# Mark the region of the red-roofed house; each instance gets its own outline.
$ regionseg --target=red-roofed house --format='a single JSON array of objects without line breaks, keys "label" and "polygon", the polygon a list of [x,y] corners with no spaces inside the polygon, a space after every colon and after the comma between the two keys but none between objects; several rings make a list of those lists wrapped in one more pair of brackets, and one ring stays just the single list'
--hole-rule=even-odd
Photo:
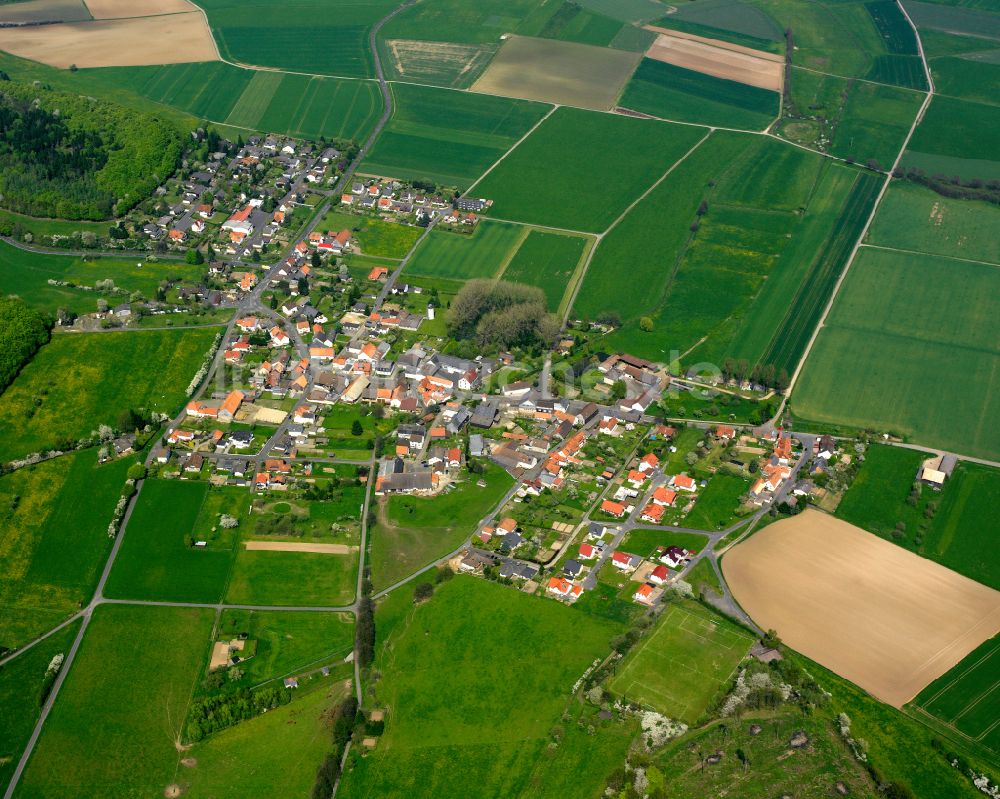
[{"label": "red-roofed house", "polygon": [[664,565],[658,565],[650,574],[648,579],[653,583],[657,585],[661,585],[669,579],[669,569]]},{"label": "red-roofed house", "polygon": [[653,602],[654,587],[647,583],[645,583],[639,587],[633,595],[633,598],[635,602],[646,605],[651,605]]},{"label": "red-roofed house", "polygon": [[616,517],[617,518],[622,518],[626,512],[625,506],[619,503],[609,500],[604,500],[601,506],[601,510],[606,513]]},{"label": "red-roofed house", "polygon": [[652,499],[653,503],[664,506],[664,507],[673,506],[677,496],[676,492],[661,486],[653,492]]},{"label": "red-roofed house", "polygon": [[646,471],[650,471],[654,469],[659,465],[659,461],[656,455],[652,453],[649,453],[640,460],[639,467],[639,471],[645,472]]},{"label": "red-roofed house", "polygon": [[653,524],[659,524],[662,520],[664,512],[664,507],[654,503],[650,503],[642,510],[641,517],[642,520],[647,521]]},{"label": "red-roofed house", "polygon": [[578,557],[582,560],[591,560],[597,556],[597,550],[592,544],[584,543],[580,545]]},{"label": "red-roofed house", "polygon": [[696,481],[685,475],[676,475],[671,477],[670,482],[670,486],[680,491],[693,492],[696,490]]}]

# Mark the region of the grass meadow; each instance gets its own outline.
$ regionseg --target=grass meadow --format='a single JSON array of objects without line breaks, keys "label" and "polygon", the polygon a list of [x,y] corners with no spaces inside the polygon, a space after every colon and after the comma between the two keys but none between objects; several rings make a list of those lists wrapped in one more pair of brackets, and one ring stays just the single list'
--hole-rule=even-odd
[{"label": "grass meadow", "polygon": [[867,239],[872,244],[1000,264],[1000,242],[994,233],[1000,226],[1000,209],[986,202],[946,198],[927,188],[908,182],[899,181],[893,183],[882,202]]},{"label": "grass meadow", "polygon": [[[661,122],[596,113],[570,108],[559,108],[475,188],[476,194],[495,200],[491,213],[499,217],[529,223],[589,232],[601,232],[706,134],[700,129]],[[624,158],[611,158],[610,153],[623,154]]]},{"label": "grass meadow", "polygon": [[196,548],[187,544],[188,540],[201,540],[209,531],[200,529],[196,524],[210,489],[205,482],[150,479],[144,483],[106,586],[105,594],[113,598],[147,600],[201,602],[217,602],[221,599],[233,560],[234,534],[228,534],[210,547]]},{"label": "grass meadow", "polygon": [[696,72],[644,57],[626,87],[619,102],[621,106],[665,119],[753,130],[764,130],[778,116],[780,101],[779,93]]},{"label": "grass meadow", "polygon": [[852,83],[849,88],[847,98],[842,108],[828,152],[846,158],[852,158],[859,163],[866,163],[873,159],[886,170],[892,166],[923,100],[923,94],[911,90],[871,83]]},{"label": "grass meadow", "polygon": [[178,765],[174,779],[183,789],[183,795],[192,799],[241,799],[248,796],[267,796],[275,790],[276,776],[280,774],[281,794],[287,796],[308,796],[314,783],[317,769],[332,747],[328,713],[351,692],[351,681],[331,676],[318,685],[300,688],[293,702],[219,732],[193,746],[185,755],[196,761],[193,767]]},{"label": "grass meadow", "polygon": [[1000,727],[995,722],[1000,716],[1000,677],[1000,635],[985,642],[953,668],[925,688],[914,700],[914,704],[961,734],[973,739],[1000,756]]},{"label": "grass meadow", "polygon": [[368,255],[392,259],[402,259],[412,248],[424,230],[415,226],[399,224],[374,217],[352,215],[330,210],[318,225],[323,230],[338,231],[346,228],[353,231],[358,240],[361,252]]},{"label": "grass meadow", "polygon": [[393,116],[361,166],[362,172],[407,179],[430,179],[442,184],[464,188],[472,183],[495,162],[546,113],[549,107],[539,103],[399,83],[391,85],[395,102]]},{"label": "grass meadow", "polygon": [[844,713],[851,719],[851,736],[867,741],[869,761],[876,764],[882,780],[901,783],[916,797],[961,797],[973,799],[981,795],[962,771],[951,767],[942,752],[934,746],[934,740],[940,741],[940,734],[907,714],[875,699],[860,688],[801,655],[786,650],[786,657],[806,670],[831,697],[820,713],[835,725],[837,714]]},{"label": "grass meadow", "polygon": [[481,221],[470,236],[443,230],[433,230],[421,244],[404,270],[405,276],[442,278],[461,280],[496,277],[509,262],[526,232],[521,226],[486,220]]},{"label": "grass meadow", "polygon": [[[836,516],[1000,591],[1000,559],[985,555],[991,551],[993,509],[1000,500],[1000,470],[968,462],[960,462],[940,492],[925,486],[918,489],[916,505],[908,502],[921,463],[929,454],[890,446],[876,445],[868,448],[865,461],[837,509]],[[901,531],[897,527],[900,522],[905,526]]]},{"label": "grass meadow", "polygon": [[892,431],[919,443],[969,455],[995,459],[1000,455],[1000,434],[991,422],[1000,411],[1000,398],[990,388],[1000,367],[1000,273],[993,267],[922,255],[910,255],[869,249],[862,252],[851,270],[800,377],[791,406],[798,417],[819,422]]},{"label": "grass meadow", "polygon": [[[196,281],[201,279],[202,269],[177,261],[141,261],[134,258],[94,257],[84,259],[76,256],[44,254],[20,250],[0,240],[0,293],[18,295],[32,306],[52,314],[60,307],[79,314],[97,311],[97,299],[102,298],[114,305],[122,298],[73,287],[48,285],[49,279],[71,282],[79,286],[92,286],[99,280],[112,279],[118,288],[142,292],[145,297],[154,297],[160,281],[184,279]],[[102,228],[106,234],[107,224]]]},{"label": "grass meadow", "polygon": [[751,635],[732,623],[693,603],[671,605],[661,616],[658,626],[642,640],[619,667],[609,686],[611,691],[639,704],[650,706],[672,718],[678,719],[690,725],[702,718],[713,701],[728,683],[753,642]]},{"label": "grass meadow", "polygon": [[[378,524],[370,536],[371,568],[372,581],[376,591],[385,588],[455,549],[475,532],[477,523],[495,508],[513,483],[512,478],[498,466],[487,464],[483,475],[464,475],[464,480],[449,492],[433,497],[397,496],[380,500],[378,512]],[[486,480],[486,487],[477,486],[478,479]]]},{"label": "grass meadow", "polygon": [[544,291],[549,311],[554,312],[559,309],[579,265],[590,244],[588,237],[570,236],[531,229],[502,274],[502,280],[536,286]]},{"label": "grass meadow", "polygon": [[693,510],[685,517],[684,526],[715,531],[724,529],[739,520],[736,512],[740,506],[742,498],[747,495],[751,484],[749,480],[735,475],[718,473],[710,481],[708,485],[700,494]]},{"label": "grass meadow", "polygon": [[[564,795],[569,780],[572,795],[596,795],[619,759],[586,757],[604,738],[603,732],[577,737],[569,731],[577,725],[565,724],[566,747],[543,754],[564,711],[578,712],[569,694],[574,683],[591,664],[609,654],[609,642],[624,626],[575,612],[556,602],[536,598],[494,583],[460,576],[438,586],[431,600],[414,607],[406,590],[381,601],[376,616],[381,642],[376,664],[382,676],[375,688],[377,705],[387,708],[386,731],[373,753],[350,764],[340,788],[342,797],[379,797],[540,796]],[[625,735],[610,748],[617,755],[624,755]],[[487,665],[502,663],[503,677]]]},{"label": "grass meadow", "polygon": [[74,453],[4,475],[0,481],[0,557],[4,565],[0,580],[0,647],[12,648],[53,627],[90,599],[111,544],[107,528],[124,485],[127,469],[134,459],[123,458],[102,466],[97,466],[97,451],[92,449]]},{"label": "grass meadow", "polygon": [[97,610],[19,786],[18,796],[27,799],[70,796],[113,799],[161,795],[172,781],[178,757],[176,746],[194,686],[205,661],[214,612],[202,609],[104,605]]},{"label": "grass meadow", "polygon": [[237,554],[226,593],[226,601],[235,604],[248,604],[331,607],[343,606],[352,603],[356,592],[357,552],[347,555],[333,554],[271,551],[248,551],[241,549]]},{"label": "grass meadow", "polygon": [[45,691],[47,669],[54,656],[67,653],[79,630],[81,622],[77,620],[26,652],[10,663],[0,668],[0,790],[6,788],[40,714]]},{"label": "grass meadow", "polygon": [[214,327],[190,330],[165,331],[161,330],[55,335],[35,356],[0,398],[0,451],[8,459],[50,448],[64,438],[75,440],[88,435],[102,424],[115,425],[122,411],[141,407],[174,415],[183,403],[187,385],[200,366],[217,331]]}]

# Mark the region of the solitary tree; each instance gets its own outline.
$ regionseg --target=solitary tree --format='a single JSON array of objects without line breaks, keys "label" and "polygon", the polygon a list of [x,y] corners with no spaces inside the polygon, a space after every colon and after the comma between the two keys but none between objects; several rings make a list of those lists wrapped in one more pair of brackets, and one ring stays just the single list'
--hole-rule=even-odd
[{"label": "solitary tree", "polygon": [[363,433],[363,427],[359,419],[355,419],[352,424],[351,431],[353,436],[361,436]]},{"label": "solitary tree", "polygon": [[650,332],[654,329],[654,325],[653,320],[649,317],[644,316],[640,320],[639,326],[642,331],[646,332]]}]

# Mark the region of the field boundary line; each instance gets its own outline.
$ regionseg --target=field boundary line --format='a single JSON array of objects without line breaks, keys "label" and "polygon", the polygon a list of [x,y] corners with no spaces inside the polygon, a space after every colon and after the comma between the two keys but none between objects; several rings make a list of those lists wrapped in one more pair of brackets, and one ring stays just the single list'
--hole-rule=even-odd
[{"label": "field boundary line", "polygon": [[520,234],[518,238],[514,243],[499,265],[492,278],[494,280],[500,280],[519,251],[527,239],[531,232],[531,228],[525,225],[523,230]]},{"label": "field boundary line", "polygon": [[665,171],[662,175],[625,209],[611,224],[607,229],[600,233],[596,234],[596,239],[586,258],[585,262],[580,270],[580,274],[567,301],[561,325],[565,328],[580,290],[584,283],[594,256],[598,251],[605,236],[617,226],[633,208],[645,199],[666,180],[668,176],[702,145],[714,132],[716,128],[710,128],[701,139],[697,142]]},{"label": "field boundary line", "polygon": [[929,703],[934,701],[983,663],[993,657],[1000,649],[1000,643],[998,646],[992,649],[975,662],[970,665],[947,684],[925,700]]},{"label": "field boundary line", "polygon": [[849,77],[807,67],[793,64],[793,69],[798,69],[812,73],[836,78],[842,80],[858,82],[887,87],[888,88],[900,89],[917,93],[923,93],[923,90],[881,82],[859,77]]},{"label": "field boundary line", "polygon": [[861,247],[868,249],[878,250],[910,255],[923,255],[948,259],[966,263],[996,267],[1000,267],[1000,262],[996,262],[965,258],[957,256],[926,252],[919,250],[914,250],[867,243],[863,243]]},{"label": "field boundary line", "polygon": [[[980,703],[1000,688],[1000,681],[996,681],[982,693],[976,697],[964,707],[959,712],[950,723],[955,724],[970,711],[975,709]],[[1000,719],[997,719],[974,739],[980,740],[995,726],[1000,723]]]},{"label": "field boundary line", "polygon": [[557,104],[552,106],[546,114],[540,119],[506,151],[478,178],[465,190],[464,194],[468,196],[476,186],[480,183],[504,160],[517,148],[561,106]]},{"label": "field boundary line", "polygon": [[817,339],[827,320],[844,282],[871,228],[886,193],[893,180],[893,173],[899,166],[915,131],[921,122],[935,95],[934,83],[917,27],[913,22],[902,3],[897,0],[896,5],[902,12],[913,30],[929,87],[925,94],[924,99],[885,178],[867,219],[833,289],[820,318],[806,346],[786,389],[784,398],[775,416],[780,417]]},{"label": "field boundary line", "polygon": [[589,262],[591,253],[595,250],[601,240],[591,235],[587,241],[585,249],[567,282],[567,286],[556,310],[561,319],[568,313],[571,306],[569,301],[571,296],[575,296],[576,288],[581,284],[584,273]]}]

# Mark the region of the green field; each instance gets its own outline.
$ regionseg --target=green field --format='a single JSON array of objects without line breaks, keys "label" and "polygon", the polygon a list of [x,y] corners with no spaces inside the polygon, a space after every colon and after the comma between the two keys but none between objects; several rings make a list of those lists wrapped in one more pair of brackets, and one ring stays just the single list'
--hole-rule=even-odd
[{"label": "green field", "polygon": [[60,654],[65,656],[79,630],[81,621],[75,621],[0,669],[0,789],[5,789],[41,712],[41,708],[48,667],[54,657]]},{"label": "green field", "polygon": [[912,183],[899,181],[892,184],[882,202],[867,239],[871,244],[1000,264],[1000,241],[994,234],[1000,224],[1000,208],[985,202],[945,198],[931,190]]},{"label": "green field", "polygon": [[484,0],[473,4],[460,0],[438,0],[433,3],[418,3],[408,8],[387,23],[382,30],[382,36],[387,39],[397,38],[441,42],[479,44],[497,44],[502,34],[514,32],[526,35],[538,35],[561,4],[561,0],[550,0],[540,3],[535,0]]},{"label": "green field", "polygon": [[134,459],[123,458],[103,466],[97,466],[97,452],[92,448],[4,475],[0,480],[0,550],[4,565],[0,580],[0,646],[12,648],[53,627],[90,598],[110,547],[107,528],[124,485],[127,469]]},{"label": "green field", "polygon": [[521,36],[507,36],[486,70],[471,87],[471,91],[605,111],[612,108],[640,58],[638,53],[570,41]]},{"label": "green field", "polygon": [[[818,322],[854,245],[870,213],[881,186],[881,179],[871,174],[857,172],[848,193],[839,207],[827,202],[827,198],[817,192],[817,197],[821,210],[838,211],[838,215],[816,220],[817,231],[826,236],[819,248],[809,252],[809,270],[781,310],[781,322],[773,334],[766,350],[758,357],[761,363],[775,365],[776,369],[793,373]],[[796,257],[803,257],[802,249],[790,251]],[[804,240],[802,244],[815,244],[817,239]],[[841,171],[840,177],[848,177]]]},{"label": "green field", "polygon": [[145,331],[56,335],[37,354],[0,398],[0,449],[7,459],[52,447],[64,439],[76,440],[89,434],[101,424],[115,425],[122,411],[141,407],[170,414],[176,413],[184,401],[186,387],[200,366],[217,330],[207,328],[187,331]]},{"label": "green field", "polygon": [[622,49],[632,49],[619,46],[617,42],[619,34],[626,29],[620,20],[589,10],[570,0],[565,0],[538,35],[542,37],[602,46],[610,46]]},{"label": "green field", "polygon": [[161,795],[172,781],[178,758],[176,746],[197,676],[205,662],[213,615],[212,610],[125,606],[101,606],[96,612],[19,786],[18,796],[27,799],[73,796],[108,799]]},{"label": "green field", "polygon": [[228,530],[208,547],[198,548],[189,545],[185,539],[202,540],[209,532],[196,524],[209,492],[209,486],[203,482],[185,481],[147,480],[143,486],[106,587],[105,595],[115,598],[199,602],[219,602],[233,559],[234,535]]},{"label": "green field", "polygon": [[784,51],[782,30],[771,16],[750,3],[739,0],[699,0],[699,2],[679,7],[676,12],[654,22],[659,27],[666,27],[710,38],[720,39],[756,49],[780,53]]},{"label": "green field", "polygon": [[398,83],[392,85],[394,104],[393,117],[362,164],[362,172],[407,179],[429,179],[442,184],[463,188],[471,184],[524,135],[549,109],[539,103]]},{"label": "green field", "polygon": [[244,69],[220,61],[152,67],[119,67],[80,71],[91,88],[126,88],[153,102],[182,110],[197,118],[217,123],[310,138],[364,138],[381,113],[381,101],[376,84],[368,81],[350,80]]},{"label": "green field", "polygon": [[286,796],[308,796],[314,782],[316,770],[332,748],[328,713],[350,693],[350,680],[337,680],[331,675],[324,684],[297,692],[294,702],[274,709],[265,714],[219,732],[193,746],[185,755],[196,763],[191,767],[178,766],[174,780],[184,788],[184,796],[194,799],[239,799],[250,796],[265,796],[275,790],[276,778],[280,775],[281,793]]},{"label": "green field", "polygon": [[789,0],[751,0],[753,5],[766,13],[782,31],[790,27],[793,31],[795,48],[793,55],[794,64],[827,73],[853,78],[867,77],[876,57],[887,54],[885,43],[864,3],[850,1],[825,4],[793,2]]},{"label": "green field", "polygon": [[348,605],[353,601],[356,591],[357,554],[342,555],[338,554],[241,550],[236,557],[226,594],[226,601],[235,604],[247,604],[332,607]]},{"label": "green field", "polygon": [[464,280],[475,278],[490,278],[496,276],[509,261],[526,233],[525,229],[520,226],[483,220],[477,226],[472,235],[466,235],[440,230],[433,230],[421,244],[403,272],[407,275]]},{"label": "green field", "polygon": [[43,236],[71,236],[75,233],[91,232],[98,236],[107,236],[111,222],[97,222],[82,220],[62,220],[27,216],[4,209],[0,209],[0,225],[7,223],[19,225],[23,231],[31,233],[37,243]]},{"label": "green field", "polygon": [[[1000,470],[961,461],[940,491],[924,486],[917,489],[915,505],[908,502],[921,463],[929,454],[888,446],[872,446],[867,450],[865,462],[837,509],[837,516],[1000,591],[1000,559],[983,556],[991,550],[991,510],[1000,499]],[[902,532],[896,528],[901,521],[905,526]]]},{"label": "green field", "polygon": [[1000,756],[1000,728],[995,723],[1000,714],[1000,695],[998,677],[1000,673],[1000,637],[994,637],[981,645],[953,668],[925,688],[914,700],[914,704],[962,734],[971,738]]},{"label": "green field", "polygon": [[33,306],[52,314],[60,307],[78,314],[96,312],[98,299],[104,299],[112,306],[128,299],[127,296],[106,294],[65,286],[48,285],[48,280],[68,281],[80,286],[93,287],[97,281],[111,279],[117,287],[132,292],[138,291],[148,298],[154,297],[157,288],[162,280],[201,281],[204,269],[174,260],[150,261],[135,259],[92,257],[86,259],[74,256],[41,254],[22,250],[0,241],[0,293],[17,295]]},{"label": "green field", "polygon": [[[381,603],[376,618],[381,649],[376,663],[381,676],[376,688],[376,702],[388,710],[385,734],[372,754],[349,765],[338,795],[345,797],[565,796],[563,785],[550,785],[547,767],[538,768],[539,779],[532,778],[536,767],[550,763],[554,772],[562,772],[562,757],[573,754],[570,795],[598,795],[605,779],[621,760],[587,758],[604,736],[575,738],[570,752],[545,751],[554,727],[572,706],[569,690],[590,664],[608,654],[608,642],[623,626],[576,613],[558,603],[531,597],[510,588],[462,576],[438,586],[432,599],[414,609],[405,590]],[[487,663],[504,663],[505,679],[497,679]],[[618,758],[625,752],[617,742],[613,748]],[[575,725],[565,724],[567,738]],[[575,759],[578,750],[587,766]]]},{"label": "green field", "polygon": [[56,20],[65,22],[84,21],[91,20],[92,17],[84,3],[80,0],[37,0],[30,3],[16,1],[0,4],[0,21],[7,23],[18,23],[49,22]]},{"label": "green field", "polygon": [[922,90],[927,90],[926,76],[919,55],[915,32],[894,0],[874,0],[864,4],[889,54],[876,56],[871,70],[868,75],[869,79]]},{"label": "green field", "polygon": [[536,224],[600,233],[705,135],[704,131],[691,127],[560,107],[475,188],[476,194],[494,199],[492,213],[498,217]]},{"label": "green field", "polygon": [[402,259],[413,247],[424,229],[418,227],[387,221],[380,218],[347,214],[332,209],[322,218],[317,229],[338,232],[343,229],[352,230],[357,238],[361,252],[367,255],[393,259]]},{"label": "green field", "polygon": [[693,603],[671,606],[661,615],[659,624],[637,647],[619,667],[609,686],[612,691],[634,702],[650,706],[672,718],[691,724],[699,720],[733,676],[737,666],[747,653],[752,643],[750,634],[728,621]]},{"label": "green field", "polygon": [[299,72],[352,77],[370,77],[373,73],[373,58],[367,47],[370,27],[396,6],[389,0],[367,0],[339,6],[336,14],[324,14],[325,5],[319,0],[291,0],[278,6],[258,0],[239,2],[232,0],[199,0],[199,4],[204,8],[222,54],[230,60]]},{"label": "green field", "polygon": [[540,287],[545,293],[548,310],[554,312],[558,310],[579,264],[588,246],[587,237],[569,236],[537,230],[531,230],[503,272],[502,280]]},{"label": "green field", "polygon": [[724,529],[740,519],[735,513],[740,506],[740,500],[747,495],[752,481],[733,475],[721,473],[715,475],[699,496],[694,508],[684,519],[684,526],[715,531]]},{"label": "green field", "polygon": [[[717,362],[730,355],[791,370],[821,309],[829,289],[869,209],[876,185],[844,168],[825,163],[822,158],[771,139],[717,131],[605,237],[591,263],[574,307],[574,314],[596,318],[605,311],[617,312],[624,324],[607,338],[608,345],[661,361],[673,351],[694,361]],[[654,330],[645,333],[638,324],[643,316],[650,316]],[[864,192],[848,200],[848,193],[855,178]],[[703,215],[696,214],[703,201]]]},{"label": "green field", "polygon": [[[1000,370],[1000,272],[994,267],[922,255],[908,255],[868,249],[859,255],[814,346],[795,391],[792,408],[798,416],[820,422],[895,431],[916,442],[974,456],[996,458],[1000,453],[1000,434],[991,422],[1000,410],[1000,400],[992,387]],[[942,379],[946,381],[947,390],[940,389]]]},{"label": "green field", "polygon": [[[512,478],[498,466],[487,464],[483,476],[463,475],[465,480],[448,492],[434,497],[396,496],[379,501],[378,525],[370,536],[372,582],[377,590],[385,588],[455,549],[476,531],[476,525],[495,508],[513,483]],[[486,480],[486,487],[477,486],[478,479]]]},{"label": "green field", "polygon": [[753,130],[764,130],[778,116],[780,103],[779,93],[703,74],[644,57],[625,89],[619,105],[665,119]]},{"label": "green field", "polygon": [[1000,107],[945,97],[935,97],[910,141],[902,166],[919,168],[928,174],[956,175],[965,180],[1000,180]]}]

